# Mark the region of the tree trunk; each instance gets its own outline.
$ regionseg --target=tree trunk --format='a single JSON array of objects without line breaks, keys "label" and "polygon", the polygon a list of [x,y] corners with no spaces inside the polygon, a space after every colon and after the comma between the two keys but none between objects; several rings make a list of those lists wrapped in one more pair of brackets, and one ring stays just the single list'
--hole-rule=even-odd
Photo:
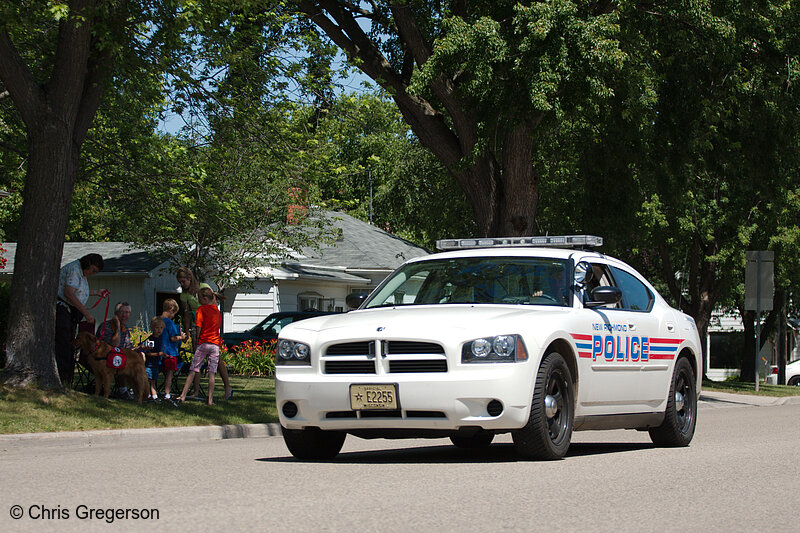
[{"label": "tree trunk", "polygon": [[20,229],[10,296],[11,310],[8,323],[7,364],[3,380],[10,385],[29,385],[38,380],[41,388],[56,389],[61,386],[54,359],[55,297],[57,292],[64,233],[66,228],[74,181],[74,158],[71,152],[72,132],[63,127],[63,122],[46,117],[38,131],[29,134],[30,161],[24,189]]},{"label": "tree trunk", "polygon": [[20,228],[10,295],[7,348],[7,365],[3,378],[6,383],[16,385],[38,384],[47,389],[61,388],[54,355],[55,306],[64,238],[81,147],[98,107],[110,70],[111,46],[102,47],[92,40],[96,15],[103,15],[110,28],[117,16],[124,17],[125,10],[96,11],[97,0],[69,0],[69,15],[59,22],[58,39],[49,80],[43,84],[38,81],[18,51],[6,29],[0,24],[0,75],[26,127],[29,155],[20,220]]}]

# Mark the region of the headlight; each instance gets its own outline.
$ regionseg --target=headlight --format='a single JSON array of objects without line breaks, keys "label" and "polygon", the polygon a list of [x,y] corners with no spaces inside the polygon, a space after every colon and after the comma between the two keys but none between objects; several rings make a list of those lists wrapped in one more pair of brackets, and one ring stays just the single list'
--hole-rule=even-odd
[{"label": "headlight", "polygon": [[306,344],[284,339],[278,340],[276,363],[278,365],[310,365],[310,347]]},{"label": "headlight", "polygon": [[462,363],[503,362],[514,362],[527,360],[528,356],[523,341],[519,335],[502,335],[493,337],[486,337],[466,342],[463,346],[462,351]]}]

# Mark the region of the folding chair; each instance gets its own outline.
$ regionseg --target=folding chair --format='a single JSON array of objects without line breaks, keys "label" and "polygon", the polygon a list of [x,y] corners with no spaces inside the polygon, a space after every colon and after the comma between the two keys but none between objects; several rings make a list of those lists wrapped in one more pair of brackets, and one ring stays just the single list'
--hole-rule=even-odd
[{"label": "folding chair", "polygon": [[87,394],[94,394],[95,383],[94,382],[94,374],[88,366],[86,359],[86,355],[79,350],[75,351],[75,371],[73,375],[72,389],[76,391],[83,392]]}]

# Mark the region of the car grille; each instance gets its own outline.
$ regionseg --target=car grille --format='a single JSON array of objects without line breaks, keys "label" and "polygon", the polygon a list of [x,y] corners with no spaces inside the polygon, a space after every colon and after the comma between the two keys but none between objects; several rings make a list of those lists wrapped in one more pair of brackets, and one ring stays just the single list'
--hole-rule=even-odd
[{"label": "car grille", "polygon": [[330,374],[374,374],[376,373],[374,361],[370,360],[371,361],[325,361],[325,373]]},{"label": "car grille", "polygon": [[[385,373],[446,373],[448,368],[444,347],[437,343],[413,341],[360,341],[341,343],[328,346],[323,356],[324,370],[325,374],[377,374],[377,365],[381,365]],[[382,356],[376,358],[376,344]],[[340,357],[347,359],[341,360],[336,360]]]},{"label": "car grille", "polygon": [[435,343],[408,341],[386,341],[386,352],[388,355],[399,354],[445,354],[444,348],[440,345]]},{"label": "car grille", "polygon": [[339,356],[362,355],[366,356],[370,355],[374,355],[374,342],[368,341],[363,341],[359,342],[354,342],[331,345],[326,350],[326,356]]},{"label": "car grille", "polygon": [[389,361],[389,373],[415,373],[438,372],[447,372],[447,362],[444,358],[440,360],[395,360]]}]

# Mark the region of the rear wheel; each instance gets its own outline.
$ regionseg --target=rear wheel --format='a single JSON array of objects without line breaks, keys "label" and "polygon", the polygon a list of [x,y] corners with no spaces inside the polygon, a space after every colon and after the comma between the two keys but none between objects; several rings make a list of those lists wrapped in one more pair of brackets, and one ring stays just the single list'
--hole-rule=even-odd
[{"label": "rear wheel", "polygon": [[281,427],[282,432],[285,444],[294,457],[304,460],[321,460],[330,459],[334,457],[340,452],[346,437],[346,433],[337,431],[325,431],[318,428],[308,428],[300,430],[289,429]]},{"label": "rear wheel", "polygon": [[800,387],[800,376],[793,376],[788,382],[789,387],[790,386],[795,386]]},{"label": "rear wheel", "polygon": [[493,433],[479,433],[470,437],[458,436],[451,436],[450,439],[455,446],[459,448],[472,449],[485,448],[490,445],[494,437]]},{"label": "rear wheel", "polygon": [[648,429],[652,442],[658,446],[673,447],[688,446],[692,439],[695,430],[697,410],[697,398],[695,380],[695,375],[689,362],[686,358],[680,358],[677,363],[674,370],[663,423],[659,427]]},{"label": "rear wheel", "polygon": [[574,390],[570,371],[563,357],[556,351],[545,357],[539,369],[534,387],[531,409],[528,422],[523,428],[511,433],[518,453],[525,458],[544,460],[562,459],[569,448],[573,426],[574,410]]}]

